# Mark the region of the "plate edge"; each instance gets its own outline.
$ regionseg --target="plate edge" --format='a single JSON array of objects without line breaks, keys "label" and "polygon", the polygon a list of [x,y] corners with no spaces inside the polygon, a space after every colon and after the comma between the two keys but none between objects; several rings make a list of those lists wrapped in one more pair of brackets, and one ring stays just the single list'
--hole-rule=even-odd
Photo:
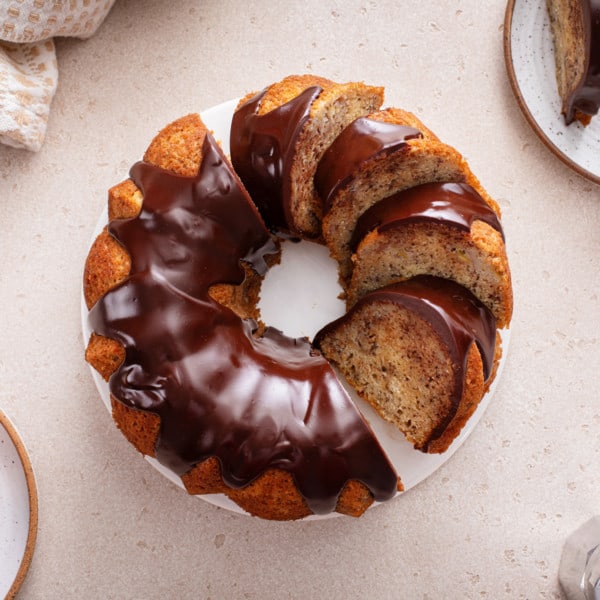
[{"label": "plate edge", "polygon": [[518,82],[514,68],[512,54],[512,26],[514,9],[516,0],[509,0],[506,9],[504,21],[503,44],[505,63],[510,84],[522,114],[539,138],[551,153],[567,166],[586,179],[598,184],[600,184],[600,176],[596,175],[585,169],[568,157],[559,149],[552,142],[541,128],[531,113],[525,101],[520,88]]},{"label": "plate edge", "polygon": [[25,578],[32,560],[37,537],[38,523],[38,505],[37,486],[33,469],[30,459],[24,444],[18,432],[5,412],[0,409],[0,424],[7,432],[14,444],[22,464],[27,484],[29,500],[29,523],[28,534],[24,552],[20,567],[8,592],[5,600],[9,600],[13,599],[19,590]]}]

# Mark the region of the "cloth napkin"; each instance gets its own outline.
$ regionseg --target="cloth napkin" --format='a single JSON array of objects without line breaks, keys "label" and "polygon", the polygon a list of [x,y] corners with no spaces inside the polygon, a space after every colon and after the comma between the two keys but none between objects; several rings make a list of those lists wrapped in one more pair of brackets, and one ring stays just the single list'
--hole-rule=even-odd
[{"label": "cloth napkin", "polygon": [[58,84],[58,69],[53,38],[57,36],[71,36],[85,39],[93,34],[109,12],[115,0],[0,0],[0,143],[19,148],[37,151],[41,148],[45,135],[50,106]]}]

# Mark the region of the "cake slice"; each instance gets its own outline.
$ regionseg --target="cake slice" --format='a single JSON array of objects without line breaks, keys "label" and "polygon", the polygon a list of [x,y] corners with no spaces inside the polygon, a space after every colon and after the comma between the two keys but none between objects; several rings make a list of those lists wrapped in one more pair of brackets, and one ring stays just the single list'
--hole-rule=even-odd
[{"label": "cake slice", "polygon": [[421,274],[428,274],[454,280],[470,290],[493,313],[500,328],[507,326],[511,318],[513,301],[510,273],[501,224],[496,214],[472,187],[463,183],[427,183],[402,191],[375,204],[359,218],[351,243],[353,268],[347,295],[348,306],[352,306],[358,299],[370,291]]},{"label": "cake slice", "polygon": [[314,75],[297,75],[288,77],[258,93],[250,94],[240,101],[232,120],[230,142],[231,161],[271,231],[282,231],[308,238],[320,237],[322,210],[321,201],[315,190],[313,179],[318,162],[329,145],[347,125],[358,117],[378,109],[383,101],[383,88],[353,82],[341,84]]},{"label": "cake slice", "polygon": [[340,281],[346,288],[352,272],[351,241],[357,221],[366,210],[379,201],[402,190],[421,184],[433,182],[466,182],[477,191],[498,215],[499,208],[483,189],[460,153],[450,146],[443,143],[412,114],[395,108],[390,108],[370,115],[366,118],[360,119],[348,126],[329,148],[320,162],[316,177],[317,188],[324,202],[323,235],[331,254],[339,263]]},{"label": "cake slice", "polygon": [[562,104],[561,110],[567,125],[577,121],[586,127],[600,107],[600,3],[596,0],[547,0],[547,8],[550,19],[554,49],[557,85]]},{"label": "cake slice", "polygon": [[361,397],[373,406],[382,417],[396,426],[416,448],[425,452],[440,453],[447,449],[477,407],[494,373],[497,338],[494,316],[469,291],[452,281],[430,276],[418,276],[412,279],[377,290],[362,297],[347,314],[322,329],[315,338],[315,345],[335,365]]}]

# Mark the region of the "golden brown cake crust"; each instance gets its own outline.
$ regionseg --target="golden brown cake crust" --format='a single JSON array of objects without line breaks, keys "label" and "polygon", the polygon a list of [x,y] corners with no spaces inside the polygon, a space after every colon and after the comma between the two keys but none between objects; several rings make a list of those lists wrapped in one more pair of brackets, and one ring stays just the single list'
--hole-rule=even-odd
[{"label": "golden brown cake crust", "polygon": [[202,154],[202,147],[206,133],[206,129],[198,114],[191,114],[177,120],[163,128],[150,144],[144,155],[144,161],[162,168],[184,176],[192,176],[197,173]]},{"label": "golden brown cake crust", "polygon": [[97,301],[102,296],[110,289],[122,281],[129,273],[131,265],[130,258],[120,245],[108,232],[105,227],[94,242],[88,255],[84,269],[84,296],[89,310]]}]

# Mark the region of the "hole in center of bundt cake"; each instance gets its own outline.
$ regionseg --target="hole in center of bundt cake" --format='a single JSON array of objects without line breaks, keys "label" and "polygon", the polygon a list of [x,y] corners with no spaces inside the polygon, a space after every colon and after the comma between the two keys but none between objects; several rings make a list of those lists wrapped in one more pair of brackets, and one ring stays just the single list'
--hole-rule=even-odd
[{"label": "hole in center of bundt cake", "polygon": [[275,327],[291,337],[308,337],[311,341],[316,332],[329,322],[343,315],[345,311],[345,304],[339,297],[342,290],[338,282],[337,263],[330,257],[326,247],[312,242],[304,241],[299,242],[285,241],[282,245],[281,263],[269,270],[262,284],[259,306],[262,320],[266,325]]}]

